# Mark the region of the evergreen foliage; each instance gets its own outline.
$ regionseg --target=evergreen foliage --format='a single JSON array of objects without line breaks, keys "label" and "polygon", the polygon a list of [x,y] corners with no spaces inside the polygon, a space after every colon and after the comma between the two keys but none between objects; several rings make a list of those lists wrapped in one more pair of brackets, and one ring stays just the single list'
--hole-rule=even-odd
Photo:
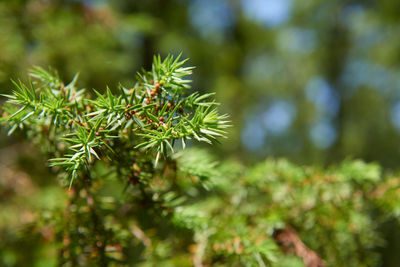
[{"label": "evergreen foliage", "polygon": [[[120,86],[117,94],[107,88],[105,95],[95,91],[93,97],[77,85],[78,75],[68,85],[62,81],[55,71],[35,67],[30,74],[33,80],[28,85],[15,81],[15,89],[4,106],[1,122],[9,128],[9,135],[21,128],[29,140],[37,144],[50,160],[50,166],[61,177],[60,182],[66,191],[55,190],[49,193],[58,195],[59,203],[37,205],[41,215],[15,241],[31,238],[47,238],[52,247],[47,249],[53,253],[47,263],[71,266],[316,266],[371,266],[379,263],[378,249],[384,245],[379,228],[386,221],[398,218],[400,207],[400,180],[397,176],[384,177],[379,166],[358,161],[345,161],[338,166],[325,170],[317,168],[296,166],[283,159],[277,160],[270,159],[249,168],[235,161],[219,161],[205,150],[192,148],[182,150],[190,140],[211,143],[217,138],[225,136],[225,129],[230,126],[226,115],[220,115],[217,110],[218,103],[211,100],[212,94],[189,93],[190,85],[186,77],[191,74],[192,67],[184,67],[185,60],[169,56],[163,60],[156,56],[151,70],[140,73],[136,84],[130,88]],[[16,247],[0,248],[0,257],[7,266],[33,264],[27,256]],[[302,251],[278,237],[286,228],[301,241]],[[317,265],[310,260],[311,253],[320,260]],[[43,193],[42,200],[45,204],[47,195]],[[31,250],[38,254],[39,247]]]},{"label": "evergreen foliage", "polygon": [[219,115],[215,108],[218,103],[207,101],[213,94],[200,95],[195,93],[185,97],[185,91],[190,88],[184,77],[191,74],[192,67],[182,67],[186,60],[180,61],[169,55],[163,62],[159,56],[155,57],[151,71],[138,74],[138,82],[130,89],[120,86],[120,95],[115,96],[108,87],[105,96],[94,90],[97,97],[93,99],[85,98],[85,89],[77,89],[76,84],[78,75],[66,86],[54,72],[37,67],[29,73],[35,80],[27,86],[21,82],[14,82],[16,89],[12,95],[5,95],[13,105],[6,107],[5,112],[11,115],[6,119],[11,127],[8,133],[12,133],[18,128],[27,128],[30,136],[42,136],[41,141],[45,142],[44,146],[55,145],[65,148],[65,152],[58,148],[51,160],[51,166],[60,166],[66,168],[71,175],[71,184],[79,172],[89,172],[95,159],[100,160],[99,153],[110,162],[118,161],[125,150],[131,151],[137,155],[124,155],[129,158],[141,157],[143,153],[147,155],[156,152],[154,168],[161,155],[167,157],[169,153],[174,152],[174,142],[180,140],[184,148],[187,140],[192,138],[209,143],[217,137],[225,134],[224,130],[227,126],[226,115]]}]

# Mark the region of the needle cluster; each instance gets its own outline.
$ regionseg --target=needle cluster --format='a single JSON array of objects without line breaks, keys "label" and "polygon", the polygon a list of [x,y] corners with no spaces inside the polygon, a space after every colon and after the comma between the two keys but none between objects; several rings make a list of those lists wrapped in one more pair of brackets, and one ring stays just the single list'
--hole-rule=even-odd
[{"label": "needle cluster", "polygon": [[115,152],[117,145],[119,150],[123,144],[126,149],[148,154],[154,153],[154,166],[156,167],[160,158],[166,158],[173,153],[178,140],[184,149],[187,141],[192,139],[202,142],[212,143],[217,137],[223,137],[228,126],[227,115],[220,115],[217,110],[218,103],[211,99],[213,94],[200,95],[196,92],[188,95],[191,80],[186,79],[192,72],[193,67],[184,67],[185,60],[168,56],[163,60],[155,55],[152,70],[139,72],[137,82],[130,88],[119,86],[118,93],[114,93],[107,87],[105,95],[93,89],[95,97],[86,94],[86,90],[77,87],[78,75],[66,86],[54,70],[47,71],[37,66],[29,73],[33,80],[27,85],[21,82],[14,82],[15,89],[11,95],[6,95],[8,102],[5,109],[7,123],[10,127],[9,135],[19,128],[27,128],[32,136],[42,136],[57,147],[54,157],[50,159],[51,166],[63,167],[69,174],[71,183],[80,173],[90,171],[94,161],[106,159],[111,162],[118,158]]}]

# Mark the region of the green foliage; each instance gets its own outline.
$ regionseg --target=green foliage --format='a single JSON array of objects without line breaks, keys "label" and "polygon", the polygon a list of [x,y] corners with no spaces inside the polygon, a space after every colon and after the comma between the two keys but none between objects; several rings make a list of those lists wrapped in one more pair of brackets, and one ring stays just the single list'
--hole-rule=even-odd
[{"label": "green foliage", "polygon": [[[241,266],[261,266],[266,265],[279,266],[289,258],[284,256],[272,238],[274,231],[289,225],[297,230],[302,240],[311,248],[319,253],[322,258],[326,260],[327,266],[376,266],[379,261],[378,248],[385,244],[378,229],[380,225],[389,218],[397,218],[397,210],[400,206],[399,196],[394,196],[393,191],[398,189],[399,178],[393,177],[383,179],[379,167],[375,164],[366,164],[360,161],[346,161],[336,167],[325,171],[317,168],[301,167],[292,164],[282,158],[281,160],[268,160],[245,171],[231,162],[226,166],[220,165],[213,169],[221,174],[210,176],[226,180],[226,182],[220,181],[219,185],[211,186],[208,197],[176,209],[175,219],[194,231],[195,235],[203,237],[206,247],[203,253],[205,258],[212,259],[218,255],[223,257],[225,264],[230,265],[240,263]],[[237,171],[229,173],[226,168]],[[393,207],[388,207],[387,203],[392,203]]]},{"label": "green foliage", "polygon": [[[188,139],[210,143],[219,137],[223,137],[228,124],[226,115],[218,115],[216,102],[209,100],[213,94],[188,93],[191,67],[184,67],[185,60],[169,56],[163,60],[155,56],[152,70],[138,73],[138,80],[131,88],[119,87],[119,93],[114,93],[108,87],[104,95],[94,90],[95,98],[77,86],[77,75],[67,86],[54,71],[36,67],[31,72],[32,81],[27,85],[21,82],[14,82],[15,88],[4,107],[1,122],[10,129],[9,134],[21,128],[32,142],[38,144],[49,159],[51,168],[58,173],[65,192],[53,185],[48,191],[40,191],[37,203],[32,203],[36,212],[19,234],[8,236],[9,247],[0,247],[1,262],[12,267],[26,263],[92,266],[291,266],[302,266],[307,263],[307,258],[296,250],[287,250],[277,237],[277,231],[294,228],[307,251],[314,251],[330,266],[376,266],[380,260],[378,251],[384,244],[379,228],[383,223],[398,218],[400,211],[400,179],[395,176],[385,177],[378,164],[367,164],[361,161],[345,161],[338,166],[324,170],[319,168],[298,166],[284,159],[274,160],[270,159],[249,168],[233,160],[217,161],[215,156],[203,149],[190,148],[176,152],[180,147],[185,147]],[[24,256],[18,251],[18,243],[30,236],[32,253]],[[46,257],[34,258],[40,250],[47,251]],[[0,218],[7,218],[9,208],[0,213]],[[59,200],[50,205],[48,200],[56,195]],[[30,193],[22,201],[29,201]]]},{"label": "green foliage", "polygon": [[[163,62],[159,56],[154,58],[152,70],[138,75],[139,81],[130,89],[120,86],[120,96],[115,96],[108,87],[105,96],[96,91],[97,99],[84,98],[85,89],[76,89],[77,74],[71,83],[66,86],[54,72],[48,72],[38,66],[31,72],[31,76],[39,82],[31,82],[29,88],[21,82],[14,84],[16,88],[12,95],[6,95],[9,99],[8,103],[18,106],[18,110],[10,114],[8,121],[11,127],[9,135],[18,128],[28,128],[32,135],[39,135],[44,128],[48,133],[46,137],[49,141],[67,148],[70,153],[66,153],[61,157],[55,157],[51,159],[51,166],[60,166],[66,168],[71,174],[71,184],[80,171],[90,171],[90,166],[96,159],[100,160],[99,154],[103,154],[111,163],[115,158],[115,152],[112,147],[118,142],[125,142],[127,151],[130,147],[144,153],[156,152],[155,167],[161,154],[166,158],[170,152],[174,152],[174,144],[176,140],[181,140],[183,148],[188,139],[194,139],[212,144],[211,140],[224,135],[224,130],[227,126],[226,115],[219,115],[214,107],[218,104],[214,102],[205,102],[212,94],[200,96],[197,92],[185,97],[186,92],[190,87],[184,77],[191,74],[192,67],[182,67],[186,60],[180,61],[169,55]],[[6,108],[7,113],[13,108]]]},{"label": "green foliage", "polygon": [[[237,233],[230,225],[238,228],[253,224],[247,220],[257,217],[260,222],[268,225],[268,238],[273,229],[283,229],[285,223],[295,229],[307,246],[317,251],[327,264],[345,262],[345,266],[373,261],[378,252],[382,259],[378,266],[399,266],[400,228],[396,219],[400,214],[398,202],[399,116],[399,4],[399,0],[365,1],[328,0],[324,1],[285,0],[275,1],[188,1],[166,0],[136,1],[89,1],[9,0],[0,2],[0,93],[10,94],[11,78],[23,89],[20,93],[29,99],[31,83],[22,78],[22,85],[15,77],[25,77],[26,69],[33,65],[52,66],[59,71],[36,69],[32,70],[37,106],[27,108],[8,121],[9,115],[17,112],[25,104],[5,105],[0,142],[0,266],[52,266],[67,260],[79,259],[77,265],[96,265],[98,234],[94,234],[96,216],[88,209],[85,186],[90,188],[100,220],[117,238],[109,243],[106,255],[125,261],[121,265],[176,266],[193,265],[192,250],[203,256],[203,264],[236,265],[244,254],[236,255],[228,244],[239,244],[235,234],[225,240],[224,233]],[[163,135],[145,131],[147,123],[134,116],[129,120],[138,132],[120,131],[117,116],[127,107],[110,105],[105,84],[109,86],[116,101],[126,102],[117,82],[133,90],[132,78],[141,65],[150,70],[154,53],[165,54],[181,50],[197,66],[194,87],[203,89],[201,96],[186,88],[185,108],[194,112],[196,101],[204,102],[204,109],[214,96],[221,104],[221,111],[229,113],[234,126],[221,146],[208,146],[211,152],[190,149],[173,154]],[[71,107],[70,113],[61,108],[72,100],[55,101],[46,93],[41,101],[39,86],[56,94],[62,85],[67,86],[79,70],[79,82],[73,83],[76,98],[86,102],[86,109]],[[216,254],[210,248],[215,236],[211,235],[205,249],[193,250],[190,244],[207,244],[199,229],[195,235],[190,231],[201,228],[221,231]],[[295,266],[304,262],[295,256],[281,255],[269,241],[265,251],[273,251],[280,266]],[[239,208],[224,218],[225,210],[217,205],[229,208],[231,201],[241,200],[245,195],[253,196],[246,210]],[[250,167],[226,159],[227,155],[246,163],[261,161],[266,156],[286,157],[286,162],[270,161]],[[182,143],[182,137],[167,140],[176,152],[183,146],[192,146],[195,135]],[[350,221],[369,226],[353,236],[346,228]],[[95,128],[97,119],[103,119],[97,132],[101,135],[86,141],[90,133],[79,129]],[[268,14],[260,11],[273,9],[281,5],[280,11],[270,15],[283,20],[271,24]],[[336,164],[328,169],[301,167],[287,162],[314,166]],[[348,160],[341,164],[342,158],[358,158],[379,164],[367,164]],[[245,261],[261,264],[258,256],[247,253]],[[140,133],[154,138],[153,147],[134,147],[151,140]],[[73,121],[70,128],[59,120],[70,115]],[[375,240],[374,249],[366,249],[366,237]],[[336,177],[333,184],[318,180],[314,175],[327,178]],[[35,112],[26,118],[35,108],[45,110],[46,120]],[[31,145],[35,143],[45,153],[42,158]],[[110,117],[117,129],[104,128]],[[162,143],[167,155],[155,156]],[[339,222],[342,226],[326,227],[326,221]],[[103,109],[107,110],[90,118],[83,116]],[[167,78],[171,65],[159,70]],[[303,189],[305,176],[315,177]],[[262,260],[274,258],[258,250]],[[314,209],[298,214],[305,205]],[[54,127],[52,115],[56,113],[58,127]],[[56,166],[45,169],[47,159]],[[258,211],[271,214],[265,219]],[[63,179],[54,179],[54,173],[60,174]],[[75,180],[70,179],[76,165]],[[205,224],[215,218],[216,225]],[[96,88],[103,100],[90,88]],[[75,114],[71,110],[81,110],[83,114]],[[0,106],[7,99],[0,96]],[[56,259],[64,247],[66,252]],[[14,133],[6,138],[7,130]],[[344,255],[348,249],[353,255]]]}]

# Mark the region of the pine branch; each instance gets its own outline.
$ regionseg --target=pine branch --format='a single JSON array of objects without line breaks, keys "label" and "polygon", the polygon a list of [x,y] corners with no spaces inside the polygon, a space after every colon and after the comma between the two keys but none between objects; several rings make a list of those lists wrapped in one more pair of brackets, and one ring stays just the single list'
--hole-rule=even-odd
[{"label": "pine branch", "polygon": [[8,118],[6,123],[10,126],[10,134],[18,128],[23,128],[37,135],[41,135],[41,129],[36,126],[39,124],[52,130],[52,140],[63,143],[71,153],[67,153],[60,157],[56,156],[50,160],[52,166],[64,167],[70,175],[71,183],[80,173],[89,170],[96,160],[102,160],[102,155],[107,155],[113,159],[108,153],[113,151],[113,147],[118,143],[116,139],[125,142],[129,141],[128,147],[139,153],[151,154],[156,153],[154,164],[156,166],[161,156],[165,159],[171,156],[175,151],[174,145],[177,140],[181,140],[184,148],[188,139],[195,139],[201,142],[212,143],[216,138],[225,136],[225,129],[230,126],[226,115],[219,115],[215,107],[219,104],[209,100],[214,94],[200,95],[196,93],[186,97],[186,92],[190,87],[190,80],[185,78],[192,73],[193,67],[184,67],[186,60],[180,60],[180,56],[173,58],[170,54],[162,61],[160,56],[155,56],[151,71],[144,71],[138,74],[138,80],[132,90],[119,86],[119,94],[114,94],[109,87],[104,95],[94,89],[95,98],[84,98],[85,89],[78,90],[76,86],[78,74],[66,87],[55,70],[48,71],[36,66],[29,74],[35,80],[30,83],[29,87],[21,82],[14,82],[15,89],[11,95],[5,95],[8,99],[7,105],[18,108]]}]

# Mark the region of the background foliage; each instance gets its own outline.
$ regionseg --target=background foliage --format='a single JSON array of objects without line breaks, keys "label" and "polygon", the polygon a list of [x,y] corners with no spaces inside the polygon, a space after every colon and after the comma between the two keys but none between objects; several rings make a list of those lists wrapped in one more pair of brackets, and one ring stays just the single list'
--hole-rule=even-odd
[{"label": "background foliage", "polygon": [[[79,70],[81,87],[105,90],[106,85],[116,89],[119,82],[128,87],[133,85],[133,78],[140,67],[150,68],[153,54],[183,53],[195,67],[193,87],[203,93],[215,91],[222,113],[230,113],[233,126],[230,130],[229,138],[220,145],[209,147],[221,162],[228,157],[252,165],[263,160],[267,156],[284,157],[297,164],[317,165],[313,169],[336,164],[335,175],[355,173],[345,184],[347,189],[333,187],[328,189],[313,187],[313,191],[348,192],[344,199],[359,191],[380,196],[376,188],[397,186],[392,177],[379,186],[377,180],[387,176],[396,177],[398,171],[400,118],[399,69],[399,3],[394,0],[372,1],[262,0],[162,0],[140,1],[9,0],[0,2],[0,91],[8,94],[12,87],[10,78],[27,77],[26,72],[32,65],[53,66],[65,81],[70,81]],[[46,216],[46,210],[64,205],[65,193],[58,185],[51,172],[41,167],[45,161],[27,142],[22,143],[18,135],[0,139],[1,151],[0,195],[1,201],[1,248],[4,261],[10,265],[18,259],[24,262],[38,261],[43,264],[54,259],[50,233],[54,230],[45,223],[35,234],[28,231],[39,210]],[[362,240],[343,230],[342,236],[330,239],[339,245],[350,238],[349,244],[374,242],[374,252],[381,255],[385,264],[396,266],[399,229],[396,219],[387,219],[396,213],[397,190],[393,190],[390,197],[382,199],[378,204],[372,199],[362,196],[366,202],[359,208],[374,219],[369,221],[358,213],[339,216],[338,229],[353,220],[359,222]],[[262,201],[264,197],[277,201],[282,188],[293,187],[296,194],[306,194],[290,174],[298,168],[284,161],[271,161],[265,166],[261,162],[243,175],[231,174],[245,184],[254,182],[254,191],[251,186],[242,192],[263,203],[258,209],[268,208],[268,201]],[[290,221],[300,232],[302,239],[326,259],[332,252],[322,245],[319,233],[328,229],[312,212],[309,218],[297,217],[293,210],[276,221]],[[278,193],[260,197],[256,172],[273,173],[283,165],[293,166],[286,179],[286,168],[268,183],[268,191]],[[350,161],[338,163],[347,158],[358,158],[382,166],[382,176],[377,165],[364,165]],[[334,214],[333,207],[321,204],[317,214]],[[356,204],[357,198],[351,197],[351,202],[339,205],[339,213]],[[357,256],[364,264],[373,260],[372,254],[364,255]],[[369,235],[368,229],[377,229],[381,239]],[[227,188],[227,200],[230,194],[241,195],[233,191],[244,189]],[[356,179],[371,177],[365,187]],[[168,256],[170,244],[158,252]],[[299,207],[288,200],[281,207]],[[24,253],[14,254],[22,245],[27,248]],[[311,228],[296,221],[308,220]],[[312,195],[311,200],[321,203],[317,196]],[[356,251],[358,246],[350,247],[348,253]],[[357,168],[363,169],[366,174],[357,174]],[[330,176],[330,171],[321,171],[323,175]],[[345,263],[348,256],[343,255],[342,259]]]}]

